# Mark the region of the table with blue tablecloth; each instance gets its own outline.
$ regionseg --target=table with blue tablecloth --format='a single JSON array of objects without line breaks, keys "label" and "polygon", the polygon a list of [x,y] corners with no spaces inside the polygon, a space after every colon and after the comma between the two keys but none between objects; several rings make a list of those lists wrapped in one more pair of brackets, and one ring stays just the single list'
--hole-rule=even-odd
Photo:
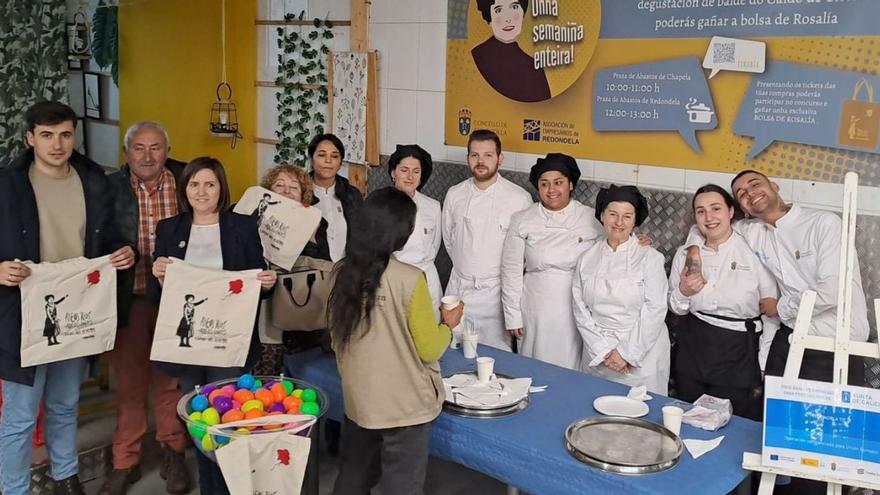
[{"label": "table with blue tablecloth", "polygon": [[[517,377],[531,377],[534,385],[549,385],[545,392],[531,394],[529,405],[524,411],[509,417],[490,419],[471,419],[443,413],[433,422],[431,452],[433,456],[460,464],[533,494],[557,494],[562,495],[608,493],[685,494],[723,494],[732,491],[748,474],[741,466],[743,452],[760,452],[762,428],[760,423],[734,416],[728,425],[715,433],[682,424],[681,438],[710,439],[724,434],[724,440],[719,447],[695,460],[685,451],[678,466],[662,473],[634,476],[607,473],[585,465],[574,459],[565,449],[564,433],[567,426],[578,419],[599,415],[592,407],[593,399],[605,395],[627,395],[628,387],[592,376],[486,346],[480,346],[478,354],[495,358],[495,372]],[[343,418],[342,389],[334,357],[317,349],[285,357],[285,369],[289,375],[315,384],[326,392],[330,401],[327,417],[338,420]],[[444,376],[475,368],[475,362],[464,358],[460,350],[448,350],[440,361]],[[661,407],[674,399],[655,395],[648,403],[650,410],[646,420],[662,423]]]}]

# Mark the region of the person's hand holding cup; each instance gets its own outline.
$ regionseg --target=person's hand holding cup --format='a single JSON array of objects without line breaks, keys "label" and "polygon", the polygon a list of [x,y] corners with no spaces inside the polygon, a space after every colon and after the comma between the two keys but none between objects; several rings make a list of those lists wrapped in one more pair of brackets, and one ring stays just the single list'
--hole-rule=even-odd
[{"label": "person's hand holding cup", "polygon": [[453,329],[459,325],[463,316],[464,304],[458,296],[446,296],[441,299],[441,306],[440,310],[441,316],[441,321],[452,329]]}]

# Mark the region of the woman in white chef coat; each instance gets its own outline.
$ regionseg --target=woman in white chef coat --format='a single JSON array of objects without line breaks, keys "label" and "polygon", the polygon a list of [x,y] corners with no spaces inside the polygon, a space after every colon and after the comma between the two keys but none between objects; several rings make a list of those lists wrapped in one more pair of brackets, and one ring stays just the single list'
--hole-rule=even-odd
[{"label": "woman in white chef coat", "polygon": [[613,186],[599,191],[596,202],[596,214],[604,228],[604,234],[578,260],[572,288],[572,304],[578,331],[583,340],[582,370],[610,380],[634,386],[645,385],[652,393],[667,394],[670,369],[670,343],[665,320],[667,309],[667,283],[663,255],[651,247],[640,245],[633,233],[633,228],[641,225],[648,216],[647,200],[635,186]]},{"label": "woman in white chef coat", "polygon": [[400,261],[420,268],[426,275],[429,290],[436,318],[440,317],[439,309],[442,290],[438,273],[434,263],[441,243],[441,207],[439,202],[419,192],[427,182],[432,172],[432,159],[430,154],[420,146],[414,145],[397,145],[395,152],[389,157],[388,170],[395,188],[409,195],[416,204],[417,210],[415,226],[404,247],[393,254]]},{"label": "woman in white chef coat", "polygon": [[669,307],[674,313],[687,316],[678,333],[676,358],[673,366],[678,397],[691,403],[704,394],[731,400],[734,414],[759,421],[762,417],[761,368],[778,322],[768,320],[766,329],[761,316],[763,305],[774,303],[778,296],[775,280],[757,257],[744,238],[733,230],[731,222],[743,216],[730,193],[714,183],[698,188],[692,202],[695,222],[702,237],[699,245],[701,266],[688,257],[684,245],[676,252],[669,277]]},{"label": "woman in white chef coat", "polygon": [[502,257],[502,298],[506,328],[519,340],[521,354],[564,367],[578,370],[581,360],[581,345],[572,312],[570,293],[574,268],[580,255],[602,234],[602,228],[595,218],[595,210],[572,198],[571,194],[581,174],[574,157],[553,152],[544,158],[539,158],[531,170],[529,180],[539,193],[540,201],[513,215],[504,245]]}]

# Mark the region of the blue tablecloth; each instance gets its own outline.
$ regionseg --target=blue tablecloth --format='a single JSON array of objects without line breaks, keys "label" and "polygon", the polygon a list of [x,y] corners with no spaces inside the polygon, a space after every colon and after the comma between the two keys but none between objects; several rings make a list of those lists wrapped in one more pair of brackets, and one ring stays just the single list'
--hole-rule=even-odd
[{"label": "blue tablecloth", "polygon": [[[430,454],[468,467],[535,495],[548,494],[644,493],[649,494],[724,494],[734,489],[748,474],[741,466],[743,451],[760,452],[761,423],[735,417],[719,432],[708,432],[682,424],[682,438],[711,439],[723,434],[725,438],[718,448],[695,460],[685,451],[677,467],[662,473],[640,476],[629,476],[606,473],[582,464],[571,457],[564,448],[564,431],[568,425],[578,419],[598,415],[592,407],[594,398],[605,395],[625,395],[629,387],[489,347],[480,346],[479,354],[496,358],[495,371],[517,377],[532,377],[534,385],[549,385],[546,392],[531,394],[528,409],[507,418],[490,419],[470,419],[443,413],[434,421]],[[311,382],[325,390],[331,403],[327,416],[339,420],[343,417],[341,385],[334,358],[317,349],[286,357],[285,364],[289,376]],[[459,351],[449,350],[440,361],[444,375],[475,368],[474,360],[466,360]],[[661,407],[674,400],[656,395],[648,403],[651,411],[645,419],[662,424]]]}]

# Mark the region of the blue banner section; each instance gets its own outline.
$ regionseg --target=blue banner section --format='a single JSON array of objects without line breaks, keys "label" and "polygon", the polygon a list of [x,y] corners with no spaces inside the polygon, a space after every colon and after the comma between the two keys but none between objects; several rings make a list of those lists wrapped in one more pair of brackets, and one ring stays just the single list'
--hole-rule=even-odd
[{"label": "blue banner section", "polygon": [[876,0],[620,0],[602,0],[602,23],[600,38],[634,39],[639,38],[706,38],[716,35],[731,37],[845,36],[868,35],[880,35],[880,3]]},{"label": "blue banner section", "polygon": [[595,79],[592,112],[592,128],[598,131],[676,131],[695,151],[701,152],[695,131],[717,128],[717,118],[708,85],[699,58],[686,57],[659,62],[616,67],[598,72]]},{"label": "blue banner section", "polygon": [[754,76],[738,112],[733,129],[736,134],[754,137],[755,141],[748,156],[751,160],[775,140],[859,151],[880,152],[880,108],[875,91],[880,92],[880,78],[863,74],[781,62],[770,63],[764,74]]},{"label": "blue banner section", "polygon": [[880,437],[877,433],[880,429],[880,414],[862,410],[777,399],[767,399],[765,421],[765,446],[810,452],[866,461],[874,463],[880,462]]}]

